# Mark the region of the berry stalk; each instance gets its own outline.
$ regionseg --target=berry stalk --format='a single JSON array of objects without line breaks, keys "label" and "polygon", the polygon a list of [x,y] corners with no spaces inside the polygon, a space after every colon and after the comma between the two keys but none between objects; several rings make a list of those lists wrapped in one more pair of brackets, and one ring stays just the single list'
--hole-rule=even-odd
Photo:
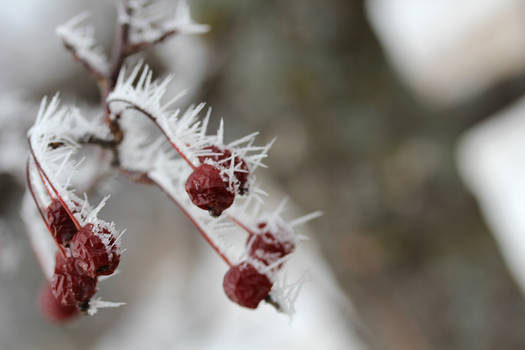
[{"label": "berry stalk", "polygon": [[40,174],[42,174],[54,193],[55,193],[57,199],[61,204],[66,211],[68,215],[75,225],[78,231],[82,226],[75,217],[67,204],[64,200],[55,186],[47,174],[42,167],[38,159],[35,154],[31,141],[31,136],[28,141],[29,141],[29,149],[32,156],[34,162]]},{"label": "berry stalk", "polygon": [[30,175],[30,159],[27,160],[26,167],[26,177],[27,187],[36,206],[41,218],[49,232],[50,232],[53,239],[57,246],[59,251],[64,258],[66,255],[64,249],[52,233],[53,231],[50,226],[44,214],[41,206],[34,192],[32,183]]}]

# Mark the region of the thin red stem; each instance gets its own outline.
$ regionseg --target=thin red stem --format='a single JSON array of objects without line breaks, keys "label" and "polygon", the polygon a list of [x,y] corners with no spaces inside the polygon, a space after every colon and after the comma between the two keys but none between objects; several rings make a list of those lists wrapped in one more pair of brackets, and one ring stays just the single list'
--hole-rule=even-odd
[{"label": "thin red stem", "polygon": [[233,266],[232,262],[229,259],[220,249],[213,241],[206,232],[200,225],[193,217],[184,207],[170,192],[157,182],[150,178],[148,179],[156,186],[176,204],[184,214],[192,223],[195,226],[206,241],[225,262],[229,267]]},{"label": "thin red stem", "polygon": [[31,143],[31,139],[30,138],[28,139],[29,143],[29,148],[36,166],[41,173],[45,178],[61,204],[62,205],[73,222],[77,230],[80,230],[82,227],[71,211],[68,206],[62,198],[58,191],[54,185],[50,180],[48,176],[41,166],[41,165],[36,156],[33,148]]},{"label": "thin red stem", "polygon": [[59,250],[63,257],[66,258],[66,256],[65,252],[63,248],[57,240],[44,214],[41,206],[34,192],[30,175],[30,161],[29,158],[26,164],[26,179],[29,191],[34,201],[40,215],[46,227],[51,234],[51,235]]},{"label": "thin red stem", "polygon": [[256,234],[239,220],[230,214],[228,213],[226,213],[229,219],[241,228],[251,235],[255,235]]},{"label": "thin red stem", "polygon": [[54,197],[51,193],[48,187],[47,182],[44,178],[41,171],[38,169],[37,168],[37,172],[49,198],[51,199],[55,198]]},{"label": "thin red stem", "polygon": [[75,61],[76,61],[80,62],[89,73],[93,76],[95,80],[99,85],[99,87],[103,86],[105,83],[106,77],[103,73],[99,71],[94,67],[87,61],[79,56],[78,53],[74,47],[69,44],[65,42],[63,42],[65,48],[69,51],[70,51]]},{"label": "thin red stem", "polygon": [[[116,34],[116,38],[113,47],[113,52],[111,60],[111,67],[108,78],[109,80],[107,93],[113,89],[116,82],[121,68],[125,60],[128,55],[128,51],[130,30],[130,26],[127,21],[119,24],[118,30]],[[129,0],[124,0],[123,4],[126,15],[131,17],[133,15],[133,11],[129,4]]]},{"label": "thin red stem", "polygon": [[[156,186],[174,202],[182,211],[198,230],[207,242],[226,263],[230,267],[234,266],[229,259],[225,255],[215,244],[200,225],[196,221],[182,205],[179,201],[175,198],[161,185],[157,182],[146,175],[143,175],[147,177],[149,181]],[[280,304],[273,299],[270,295],[267,295],[264,301],[275,307],[277,311],[282,311]],[[249,233],[252,233],[252,231],[238,220],[229,214],[228,213],[228,217],[236,224],[240,227],[245,230]]]},{"label": "thin red stem", "polygon": [[197,168],[189,159],[180,149],[170,138],[167,134],[165,130],[157,123],[157,118],[142,108],[126,100],[122,99],[114,99],[108,102],[108,106],[112,102],[122,102],[131,105],[125,108],[128,109],[133,109],[143,114],[147,117],[154,123],[171,145],[174,149],[186,162],[194,171]]},{"label": "thin red stem", "polygon": [[[153,115],[142,108],[124,99],[113,99],[110,101],[108,101],[108,106],[112,102],[119,102],[126,103],[131,106],[125,107],[127,108],[136,110],[143,114],[153,122],[161,132],[175,150],[186,162],[194,171],[197,168],[180,149],[175,144],[167,134],[163,128],[159,125],[156,119]],[[254,234],[252,230],[251,230],[245,225],[237,219],[230,214],[226,214],[233,222],[244,230],[249,234]],[[177,202],[178,205],[184,210],[182,206]]]}]

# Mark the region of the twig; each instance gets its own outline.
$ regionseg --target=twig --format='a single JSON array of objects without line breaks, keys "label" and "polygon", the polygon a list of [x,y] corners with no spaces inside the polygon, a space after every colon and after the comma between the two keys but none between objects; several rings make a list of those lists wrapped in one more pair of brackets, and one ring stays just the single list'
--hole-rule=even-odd
[{"label": "twig", "polygon": [[43,212],[42,206],[37,198],[33,189],[30,173],[30,159],[28,159],[26,163],[26,180],[28,189],[30,194],[34,201],[39,213],[41,218],[49,232],[50,232],[52,237],[58,248],[63,257],[66,257],[65,251],[61,245],[57,240],[55,235],[54,235],[52,230]]},{"label": "twig", "polygon": [[220,249],[213,241],[204,229],[193,217],[177,199],[163,186],[159,183],[153,179],[145,172],[140,172],[123,168],[120,168],[121,173],[136,182],[148,184],[153,185],[160,189],[170,200],[176,204],[185,215],[193,224],[201,234],[207,242],[225,262],[229,267],[234,266],[230,260]]},{"label": "twig", "polygon": [[[194,170],[197,168],[177,145],[174,144],[174,143],[166,133],[166,132],[158,123],[157,118],[150,113],[139,106],[131,104],[130,106],[126,107],[126,109],[132,109],[137,111],[141,113],[153,122],[161,132],[166,139],[181,157],[181,158],[185,160],[188,165]],[[110,102],[120,102],[129,103],[128,101],[119,99],[114,99],[107,103],[109,108]]]},{"label": "twig", "polygon": [[79,140],[79,143],[84,144],[86,144],[95,145],[105,149],[113,149],[117,146],[117,142],[114,140],[108,140],[100,138],[94,135],[89,135],[84,139]]},{"label": "twig", "polygon": [[[125,60],[128,55],[129,38],[130,30],[130,26],[128,20],[120,24],[117,32],[114,47],[113,45],[114,50],[112,55],[110,69],[108,77],[108,88],[106,92],[105,98],[114,87],[117,81],[118,75]],[[123,4],[125,13],[130,18],[133,14],[133,9],[129,5],[129,0],[124,0]]]},{"label": "twig", "polygon": [[30,153],[39,173],[43,176],[57,197],[58,200],[65,210],[73,222],[76,228],[79,229],[82,227],[69,208],[69,207],[64,201],[58,190],[42,167],[39,160],[37,158],[32,145],[30,137],[28,140]]},{"label": "twig", "polygon": [[89,73],[93,76],[97,83],[101,91],[105,90],[106,79],[107,79],[106,75],[98,70],[86,60],[79,56],[75,48],[71,45],[64,41],[63,40],[63,44],[66,49],[71,52],[72,56],[73,56],[74,60],[82,64]]},{"label": "twig", "polygon": [[167,39],[173,35],[174,35],[178,32],[175,30],[165,31],[161,36],[156,39],[152,41],[143,41],[129,45],[127,49],[127,54],[130,55],[134,54],[138,52],[143,51],[152,46],[160,43]]}]

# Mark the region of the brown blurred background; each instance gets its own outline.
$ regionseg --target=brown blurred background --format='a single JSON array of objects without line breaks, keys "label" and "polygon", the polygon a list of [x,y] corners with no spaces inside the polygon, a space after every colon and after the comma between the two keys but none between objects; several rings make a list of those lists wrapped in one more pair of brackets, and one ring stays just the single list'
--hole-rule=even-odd
[{"label": "brown blurred background", "polygon": [[353,299],[358,312],[370,330],[371,342],[379,348],[398,349],[516,349],[525,346],[525,334],[522,330],[525,314],[523,298],[507,270],[474,200],[459,180],[455,165],[454,152],[459,135],[473,124],[491,115],[521,95],[525,86],[522,76],[506,78],[450,106],[440,107],[426,105],[415,97],[393,70],[366,16],[363,1],[329,1],[249,2],[227,6],[224,1],[203,2],[201,14],[214,29],[208,38],[222,66],[207,82],[204,91],[209,101],[226,115],[239,117],[239,126],[263,130],[263,135],[277,134],[278,141],[268,162],[273,173],[296,201],[307,210],[322,208],[326,215],[311,224],[326,256],[344,289]]}]

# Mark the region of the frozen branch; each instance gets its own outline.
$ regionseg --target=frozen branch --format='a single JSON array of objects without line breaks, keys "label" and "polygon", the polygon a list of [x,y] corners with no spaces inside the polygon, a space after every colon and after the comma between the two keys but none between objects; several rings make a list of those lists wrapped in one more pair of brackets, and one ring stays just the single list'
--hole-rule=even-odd
[{"label": "frozen branch", "polygon": [[[208,30],[207,26],[195,23],[191,18],[187,2],[180,0],[174,16],[165,16],[166,10],[160,3],[143,0],[124,0],[119,10],[118,29],[109,63],[95,41],[92,27],[79,27],[86,18],[84,13],[56,29],[66,47],[92,74],[98,82],[102,98],[103,120],[88,120],[75,108],[59,107],[58,95],[49,102],[43,100],[35,123],[28,133],[30,157],[27,167],[27,184],[43,223],[55,241],[54,250],[58,249],[65,258],[70,259],[68,247],[63,247],[53,234],[52,226],[45,215],[51,203],[59,203],[74,224],[76,238],[93,227],[93,232],[103,243],[108,255],[112,253],[120,237],[113,224],[100,220],[97,216],[107,197],[93,208],[85,197],[77,196],[71,183],[83,161],[78,159],[77,150],[83,145],[96,145],[113,153],[112,165],[134,182],[156,186],[174,202],[194,225],[209,245],[229,267],[227,275],[234,278],[234,282],[223,286],[228,297],[243,306],[255,308],[262,299],[282,312],[294,312],[290,302],[295,299],[298,289],[278,282],[281,268],[301,237],[295,234],[294,227],[318,216],[317,212],[289,222],[281,217],[287,201],[283,201],[273,212],[262,212],[263,197],[267,194],[256,186],[254,172],[263,163],[274,140],[263,146],[254,146],[256,132],[229,143],[224,142],[224,123],[222,119],[216,133],[208,134],[208,124],[211,114],[210,108],[201,120],[200,114],[206,106],[203,102],[183,110],[175,106],[183,92],[164,102],[171,76],[159,81],[153,80],[153,72],[146,66],[138,63],[128,75],[123,66],[127,57],[180,33],[202,33]],[[196,174],[203,182],[212,183],[210,189],[221,191],[223,207],[197,203],[191,193],[193,184],[189,179]],[[255,277],[262,288],[256,288],[257,300],[240,300],[232,290],[236,289],[235,274],[246,274],[247,278]],[[43,249],[44,256],[40,257],[46,276],[50,276],[49,259],[53,254],[35,234],[35,250]],[[148,118],[160,131],[161,136],[152,142],[136,115]],[[81,308],[92,315],[98,307],[112,307],[120,305],[93,299],[89,309],[83,302]],[[212,192],[202,192],[203,185],[196,183],[196,197],[214,197]],[[235,236],[243,243],[235,248],[228,242]],[[96,289],[92,289],[88,299],[92,297]],[[28,217],[36,217],[35,213],[28,213]]]},{"label": "frozen branch", "polygon": [[80,26],[85,19],[89,16],[88,13],[82,13],[57,28],[56,33],[62,40],[65,47],[72,53],[73,57],[83,65],[94,77],[96,81],[100,83],[104,82],[109,71],[109,64],[107,58],[103,52],[102,48],[98,46],[94,37],[94,28],[91,26]]}]

